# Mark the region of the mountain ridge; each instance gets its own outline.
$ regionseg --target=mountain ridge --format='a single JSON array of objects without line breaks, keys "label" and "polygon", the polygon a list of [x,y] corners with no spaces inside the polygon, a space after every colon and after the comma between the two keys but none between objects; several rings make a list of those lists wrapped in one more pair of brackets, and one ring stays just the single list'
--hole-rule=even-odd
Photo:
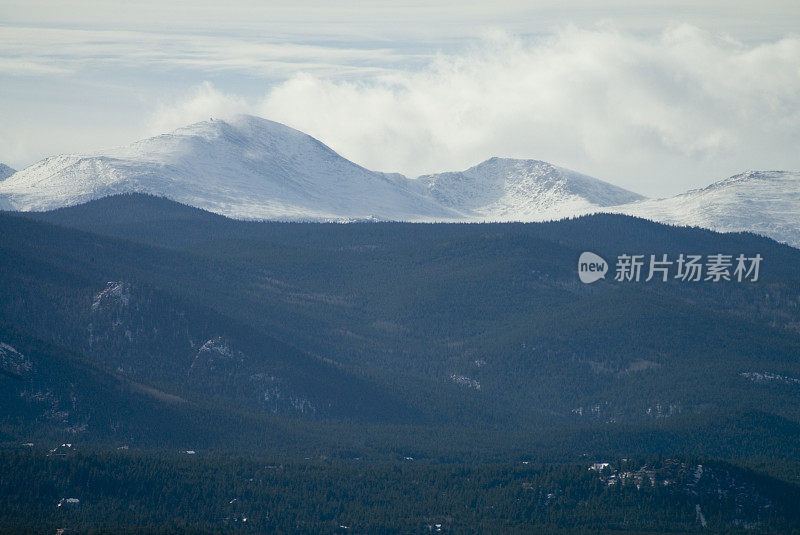
[{"label": "mountain ridge", "polygon": [[[174,408],[187,411],[217,399],[250,411],[302,419],[353,418],[365,422],[427,422],[438,425],[500,425],[541,429],[543,425],[580,427],[604,424],[644,425],[662,418],[703,418],[708,409],[743,411],[767,406],[780,417],[797,420],[794,379],[799,378],[796,292],[798,251],[757,236],[667,226],[622,215],[598,215],[551,223],[420,225],[400,223],[296,224],[235,221],[153,197],[127,194],[47,213],[0,214],[0,262],[5,276],[0,281],[0,320],[31,338],[65,347],[98,368],[190,402]],[[758,283],[618,283],[611,279],[589,287],[578,282],[574,269],[580,252],[590,248],[609,260],[624,252],[762,253],[766,260]],[[70,391],[59,402],[72,416],[56,430],[89,424],[80,436],[108,436],[112,428],[69,407]],[[40,415],[49,407],[19,396],[27,387],[23,383],[5,394],[23,414]],[[11,337],[0,340],[29,357],[25,344]],[[789,382],[765,386],[751,378],[764,376]],[[609,338],[620,331],[632,336]]]},{"label": "mountain ridge", "polygon": [[612,206],[644,199],[641,195],[625,190],[591,177],[540,160],[493,157],[464,171],[424,175],[416,179],[437,201],[446,206],[470,211],[474,217],[497,221],[537,221],[561,218],[566,210],[576,213],[598,207]]},{"label": "mountain ridge", "polygon": [[240,115],[228,121],[213,120],[201,122],[125,146],[94,154],[57,156],[45,159],[23,170],[0,188],[6,207],[22,211],[39,211],[78,204],[109,195],[134,192],[164,196],[193,206],[240,219],[307,220],[423,218],[459,216],[406,189],[395,175],[373,172],[343,158],[314,138],[284,125],[263,119]]},{"label": "mountain ridge", "polygon": [[722,232],[747,231],[767,236],[797,248],[800,244],[800,173],[787,171],[748,171],[715,182],[703,188],[691,190],[675,196],[661,199],[648,199],[617,207],[610,207],[608,211],[637,216],[665,223],[696,226]]},{"label": "mountain ridge", "polygon": [[[374,172],[344,158],[317,139],[282,124],[251,116],[239,115],[227,121],[209,120],[182,127],[172,132],[97,153],[51,156],[17,173],[13,180],[0,186],[0,201],[7,210],[40,211],[78,204],[109,195],[133,192],[158,195],[237,219],[346,221],[353,220],[452,221],[494,219],[493,211],[436,200],[460,195],[455,191],[446,191],[445,173],[411,179],[397,173]],[[537,191],[547,195],[531,205],[549,207],[546,217],[562,215],[559,206],[580,201],[570,211],[608,205],[641,198],[641,196],[581,174],[534,160],[490,159],[464,171],[450,174],[469,178],[487,168],[504,169],[504,176],[488,189],[472,180],[473,199],[490,205],[506,194],[509,207],[503,211],[503,220],[519,219],[517,207],[525,207]],[[528,208],[522,217],[530,219],[537,216],[536,210]]]},{"label": "mountain ridge", "polygon": [[493,157],[462,171],[444,172],[408,178],[401,174],[374,172],[346,159],[319,140],[283,124],[248,115],[238,115],[228,120],[208,120],[179,128],[174,131],[98,153],[53,156],[36,163],[0,182],[0,209],[14,211],[42,211],[84,203],[102,197],[125,193],[141,193],[160,196],[235,219],[250,220],[351,222],[375,220],[417,222],[546,221],[594,213],[623,213],[670,224],[699,226],[722,232],[751,231],[800,248],[800,173],[788,171],[748,171],[672,197],[652,200],[601,180],[539,160]]}]

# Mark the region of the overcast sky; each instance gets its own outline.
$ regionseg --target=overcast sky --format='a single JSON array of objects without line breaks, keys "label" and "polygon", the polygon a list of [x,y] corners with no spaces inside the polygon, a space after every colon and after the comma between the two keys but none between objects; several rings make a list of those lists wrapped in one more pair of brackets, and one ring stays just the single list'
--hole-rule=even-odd
[{"label": "overcast sky", "polygon": [[307,1],[144,2],[1,0],[0,5],[0,161],[19,169],[56,153],[97,151],[209,118],[247,112],[280,121],[315,136],[349,159],[374,170],[401,172],[409,176],[468,167],[492,156],[542,159],[651,196],[671,195],[749,169],[800,169],[800,2],[672,2],[550,1],[451,3],[424,1],[385,2]]}]

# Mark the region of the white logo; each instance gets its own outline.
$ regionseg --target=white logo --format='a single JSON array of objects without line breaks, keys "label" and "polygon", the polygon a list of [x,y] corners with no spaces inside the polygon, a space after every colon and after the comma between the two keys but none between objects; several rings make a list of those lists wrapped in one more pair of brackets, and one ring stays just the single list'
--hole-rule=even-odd
[{"label": "white logo", "polygon": [[584,252],[579,256],[578,267],[578,272],[579,278],[583,283],[590,284],[604,277],[608,270],[608,264],[603,258],[591,252]]}]

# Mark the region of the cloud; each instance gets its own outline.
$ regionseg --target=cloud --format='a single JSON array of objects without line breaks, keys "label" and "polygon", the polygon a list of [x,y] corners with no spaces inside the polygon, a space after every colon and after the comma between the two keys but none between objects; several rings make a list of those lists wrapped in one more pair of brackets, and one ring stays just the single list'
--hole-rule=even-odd
[{"label": "cloud", "polygon": [[800,38],[791,36],[775,41],[750,46],[685,25],[671,27],[654,36],[644,37],[603,26],[589,29],[570,26],[541,39],[521,39],[496,31],[459,54],[438,55],[423,69],[391,72],[359,81],[334,79],[309,72],[299,73],[272,87],[261,100],[248,102],[205,85],[176,109],[161,108],[158,113],[167,123],[229,111],[247,111],[285,123],[317,137],[348,158],[372,169],[403,172],[409,175],[465,168],[491,156],[538,158],[583,171],[648,194],[670,194],[746,168],[800,167],[797,147],[800,142]]},{"label": "cloud", "polygon": [[73,72],[68,69],[51,64],[28,60],[20,58],[8,58],[0,57],[0,71],[8,76],[42,76],[66,74]]},{"label": "cloud", "polygon": [[152,135],[167,132],[191,123],[203,121],[215,116],[228,116],[239,113],[247,113],[252,111],[252,106],[246,102],[243,98],[218,91],[211,83],[205,82],[194,88],[177,103],[160,103],[155,111],[149,116],[146,127],[148,134]]},{"label": "cloud", "polygon": [[45,74],[114,68],[202,71],[207,73],[234,72],[274,77],[286,77],[300,69],[310,72],[345,75],[349,72],[381,72],[394,63],[407,60],[408,56],[387,48],[361,48],[340,44],[327,46],[298,42],[282,42],[260,34],[239,36],[235,35],[146,31],[140,30],[111,30],[0,26],[0,65],[7,66],[11,75],[23,71],[29,74]]},{"label": "cloud", "polygon": [[465,167],[493,155],[548,159],[584,170],[603,169],[631,175],[656,175],[657,166],[687,167],[763,151],[799,165],[794,148],[800,141],[800,41],[797,37],[751,47],[686,26],[676,26],[650,39],[618,32],[612,28],[586,29],[568,27],[545,39],[523,41],[498,32],[463,54],[439,57],[422,71],[398,73],[362,83],[337,81],[302,73],[275,87],[255,109],[263,115],[291,125],[325,141],[363,165],[413,174]]}]

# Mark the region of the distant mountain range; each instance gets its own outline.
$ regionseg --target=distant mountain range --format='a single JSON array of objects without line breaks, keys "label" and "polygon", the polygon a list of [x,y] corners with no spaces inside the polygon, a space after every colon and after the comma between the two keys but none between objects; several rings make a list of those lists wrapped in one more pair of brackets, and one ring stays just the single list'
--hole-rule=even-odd
[{"label": "distant mountain range", "polygon": [[227,121],[209,120],[99,154],[54,156],[15,173],[5,165],[0,170],[0,209],[38,212],[73,205],[116,194],[136,192],[161,196],[233,218],[287,221],[343,221],[366,220],[416,221],[544,221],[598,212],[624,213],[671,224],[699,226],[719,231],[751,231],[800,247],[800,173],[783,171],[747,172],[668,199],[651,199],[591,177],[541,161],[493,158],[461,172],[447,172],[414,178],[371,171],[345,159],[319,141],[286,125],[243,114]]}]

